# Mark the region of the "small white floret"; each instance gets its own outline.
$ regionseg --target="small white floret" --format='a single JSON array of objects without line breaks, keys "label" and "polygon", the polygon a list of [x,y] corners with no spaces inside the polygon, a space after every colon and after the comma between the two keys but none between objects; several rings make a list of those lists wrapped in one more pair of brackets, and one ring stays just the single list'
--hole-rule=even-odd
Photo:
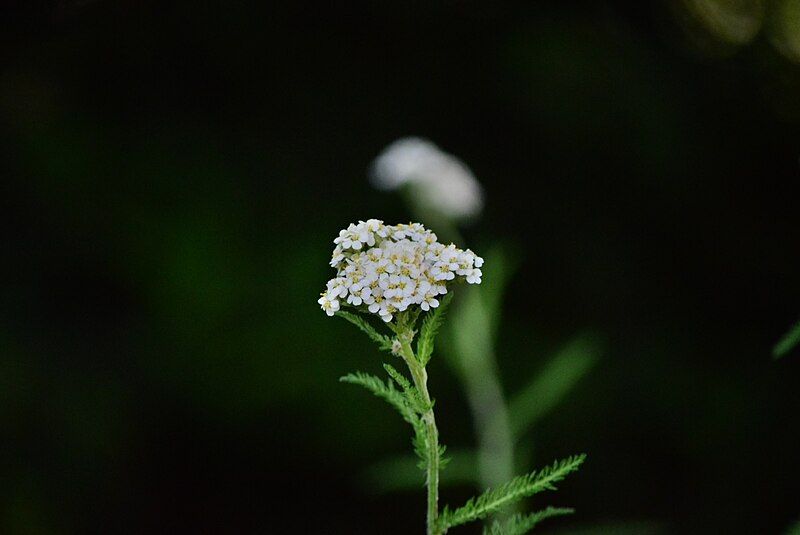
[{"label": "small white floret", "polygon": [[435,235],[419,223],[402,224],[389,226],[376,218],[349,225],[336,239],[331,264],[337,271],[337,276],[328,281],[326,290],[318,301],[322,309],[332,317],[343,303],[379,316],[383,321],[391,321],[397,313],[418,305],[424,312],[440,306],[437,296],[446,294],[448,282],[458,279],[474,285],[481,283],[483,260],[469,250],[462,250],[451,244],[446,246],[438,242]]}]

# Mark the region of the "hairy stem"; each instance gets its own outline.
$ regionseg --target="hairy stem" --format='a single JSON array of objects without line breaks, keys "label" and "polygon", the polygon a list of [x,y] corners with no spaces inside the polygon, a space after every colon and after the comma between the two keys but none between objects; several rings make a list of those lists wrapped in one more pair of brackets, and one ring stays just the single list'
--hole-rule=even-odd
[{"label": "hairy stem", "polygon": [[414,383],[424,402],[429,408],[422,416],[426,429],[426,449],[427,453],[426,472],[427,500],[427,535],[440,535],[442,531],[438,525],[438,511],[439,459],[438,431],[436,423],[430,395],[427,386],[427,372],[417,359],[411,346],[412,332],[399,333],[398,338],[401,344],[402,354],[412,376]]}]

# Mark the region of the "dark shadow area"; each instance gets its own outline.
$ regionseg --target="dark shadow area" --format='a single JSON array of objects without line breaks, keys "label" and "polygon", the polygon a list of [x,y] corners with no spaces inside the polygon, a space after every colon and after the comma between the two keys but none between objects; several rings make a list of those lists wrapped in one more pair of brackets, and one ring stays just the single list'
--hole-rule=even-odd
[{"label": "dark shadow area", "polygon": [[[525,2],[357,3],[316,6],[235,1],[218,3],[102,1],[27,2],[0,9],[0,244],[0,532],[7,533],[422,533],[424,507],[421,477],[419,491],[377,496],[360,484],[365,466],[410,447],[404,424],[377,401],[336,380],[350,370],[380,371],[380,354],[353,329],[321,312],[315,302],[331,272],[327,264],[333,236],[349,222],[373,217],[396,223],[411,217],[398,196],[373,190],[365,169],[382,148],[401,135],[425,135],[468,163],[486,190],[486,213],[464,232],[477,252],[498,240],[516,244],[521,263],[506,298],[498,358],[507,387],[515,390],[576,332],[588,328],[604,335],[608,349],[590,374],[529,439],[536,466],[582,450],[590,456],[584,468],[535,504],[574,505],[578,514],[542,527],[567,534],[596,525],[626,525],[636,533],[780,533],[799,517],[800,351],[773,362],[770,349],[800,315],[800,65],[777,33],[774,6],[752,34],[718,34],[669,3]],[[455,449],[473,442],[467,406],[447,367],[434,361],[436,405],[449,415],[440,423],[442,437]],[[454,487],[443,494],[456,503],[473,491]]]}]

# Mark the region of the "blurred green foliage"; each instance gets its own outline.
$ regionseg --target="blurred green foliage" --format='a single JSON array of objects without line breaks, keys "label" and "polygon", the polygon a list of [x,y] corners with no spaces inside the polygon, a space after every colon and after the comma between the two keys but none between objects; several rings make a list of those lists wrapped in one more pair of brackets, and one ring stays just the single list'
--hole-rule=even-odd
[{"label": "blurred green foliage", "polygon": [[[314,301],[326,279],[330,232],[357,218],[409,219],[399,203],[366,187],[365,166],[386,143],[405,133],[424,133],[466,159],[485,183],[489,209],[480,227],[465,230],[471,244],[498,235],[519,244],[518,266],[503,302],[503,334],[496,349],[506,391],[522,392],[585,325],[606,335],[604,356],[557,407],[557,416],[536,419],[534,459],[556,458],[584,446],[592,461],[558,495],[580,512],[580,523],[623,534],[613,519],[648,519],[626,529],[644,534],[652,523],[669,533],[779,533],[797,518],[800,359],[768,360],[769,349],[797,312],[800,224],[797,207],[800,72],[783,31],[796,27],[779,14],[795,4],[765,3],[764,21],[748,44],[718,46],[714,32],[692,23],[705,39],[687,39],[684,18],[662,2],[372,4],[328,7],[231,2],[223,6],[103,0],[98,2],[34,2],[3,9],[0,84],[1,199],[3,253],[0,321],[0,533],[169,532],[268,532],[292,527],[309,533],[412,533],[403,513],[418,506],[416,497],[366,493],[353,476],[362,464],[406,451],[406,429],[386,408],[335,382],[347,370],[382,371],[370,341],[324,316]],[[437,403],[454,418],[441,432],[456,453],[473,445],[470,415],[460,388],[442,360],[435,360]],[[311,487],[326,497],[324,514],[308,514]],[[556,399],[560,386],[537,391],[535,399]],[[291,500],[266,500],[280,487],[290,489]],[[467,496],[457,485],[446,492],[453,501]],[[338,431],[347,418],[358,432]]]},{"label": "blurred green foliage", "polygon": [[800,322],[798,322],[785,334],[773,348],[773,356],[776,358],[780,358],[788,353],[800,343]]}]

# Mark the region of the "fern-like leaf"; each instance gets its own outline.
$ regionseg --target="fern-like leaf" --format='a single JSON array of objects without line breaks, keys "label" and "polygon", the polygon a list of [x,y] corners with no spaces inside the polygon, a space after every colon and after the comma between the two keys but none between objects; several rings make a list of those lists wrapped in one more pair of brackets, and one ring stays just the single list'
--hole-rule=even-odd
[{"label": "fern-like leaf", "polygon": [[433,352],[434,344],[434,340],[443,322],[444,318],[445,312],[452,298],[453,293],[448,293],[442,299],[438,307],[427,314],[423,320],[417,345],[417,357],[421,365],[424,366],[428,363]]},{"label": "fern-like leaf", "polygon": [[445,507],[440,518],[442,526],[446,529],[458,525],[484,518],[519,500],[545,490],[555,490],[554,483],[562,480],[570,473],[576,471],[587,457],[583,454],[567,458],[539,471],[515,478],[509,482],[497,488],[488,490],[476,498],[472,498],[463,506],[453,511]]},{"label": "fern-like leaf", "polygon": [[414,431],[412,442],[415,453],[420,459],[419,465],[422,470],[426,469],[427,451],[427,430],[420,416],[421,401],[415,388],[398,372],[389,366],[395,375],[401,378],[400,385],[403,389],[409,388],[405,392],[397,390],[391,380],[385,382],[379,378],[362,372],[351,373],[340,378],[341,382],[360,385],[368,390],[378,397],[385,400],[397,410],[405,421],[411,425]]},{"label": "fern-like leaf", "polygon": [[419,418],[415,409],[411,406],[403,393],[395,389],[391,381],[385,382],[377,377],[361,372],[355,372],[339,378],[341,382],[359,385],[365,388],[371,392],[376,396],[386,401],[396,409],[406,421],[416,429],[420,426]]},{"label": "fern-like leaf", "polygon": [[391,377],[403,391],[410,405],[421,415],[430,409],[430,405],[425,403],[416,387],[414,387],[406,377],[389,364],[383,364],[384,368]]},{"label": "fern-like leaf", "polygon": [[451,459],[449,456],[445,456],[446,450],[447,452],[447,448],[444,444],[439,444],[438,453],[438,465],[440,470],[445,470],[449,466]]},{"label": "fern-like leaf", "polygon": [[427,470],[428,462],[428,434],[425,425],[421,419],[418,419],[414,427],[414,436],[412,439],[412,445],[418,460],[417,467],[424,472]]},{"label": "fern-like leaf", "polygon": [[502,523],[495,521],[492,526],[484,529],[483,535],[523,535],[529,532],[540,522],[548,518],[572,514],[575,510],[571,508],[564,508],[549,507],[534,513],[524,515],[520,514],[514,515],[506,521]]},{"label": "fern-like leaf", "polygon": [[[412,440],[412,444],[415,452],[418,458],[417,466],[425,472],[428,460],[427,453],[428,449],[427,438],[427,429],[421,417],[426,412],[431,408],[431,404],[425,402],[416,387],[414,387],[406,377],[389,364],[384,364],[384,368],[392,379],[401,387],[407,403],[415,413],[416,419],[412,424],[415,434]],[[442,457],[444,451],[444,447],[440,445],[439,457],[440,467],[441,469],[446,462]]]},{"label": "fern-like leaf", "polygon": [[345,311],[339,310],[336,314],[354,325],[369,336],[372,340],[376,342],[381,350],[390,351],[392,350],[392,340],[390,337],[380,333],[365,319],[355,314]]}]

